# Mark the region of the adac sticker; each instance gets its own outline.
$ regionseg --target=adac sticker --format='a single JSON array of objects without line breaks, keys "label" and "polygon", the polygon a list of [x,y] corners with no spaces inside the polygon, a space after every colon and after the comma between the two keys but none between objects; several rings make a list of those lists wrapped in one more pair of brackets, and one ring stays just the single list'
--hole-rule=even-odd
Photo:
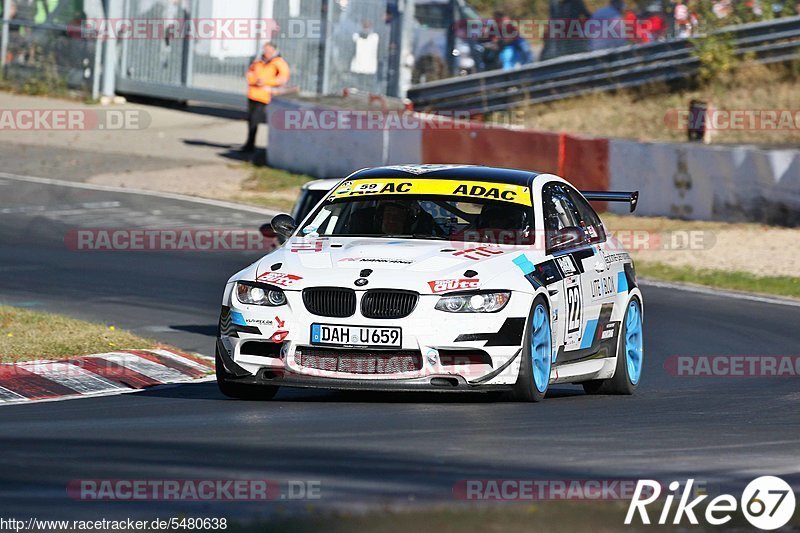
[{"label": "adac sticker", "polygon": [[372,179],[352,180],[342,183],[329,196],[330,200],[353,197],[385,194],[404,195],[434,195],[462,197],[472,199],[487,199],[528,206],[532,205],[529,188],[521,185],[479,181],[471,181],[421,178],[417,179],[387,178],[385,179]]}]

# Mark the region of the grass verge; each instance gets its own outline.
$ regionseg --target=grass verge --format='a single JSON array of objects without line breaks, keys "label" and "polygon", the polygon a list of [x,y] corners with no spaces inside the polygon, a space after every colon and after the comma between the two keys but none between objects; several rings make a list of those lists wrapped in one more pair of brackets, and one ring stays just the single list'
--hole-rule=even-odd
[{"label": "grass verge", "polygon": [[245,163],[240,167],[247,169],[250,175],[243,183],[242,192],[233,199],[239,201],[269,207],[284,211],[289,211],[295,203],[302,185],[315,179],[311,177],[265,166],[259,166],[249,163]]},{"label": "grass verge", "polygon": [[800,278],[785,276],[764,277],[742,272],[730,272],[706,269],[698,269],[690,267],[679,267],[657,263],[637,261],[636,266],[637,275],[656,280],[689,283],[716,288],[787,297],[800,298]]},{"label": "grass verge", "polygon": [[147,349],[159,346],[155,341],[140,337],[111,325],[88,322],[55,314],[0,305],[0,362],[11,362],[44,359],[53,359],[125,349]]},{"label": "grass verge", "polygon": [[[686,142],[686,128],[677,122],[677,112],[688,110],[691,99],[709,102],[718,110],[789,110],[797,108],[797,85],[800,74],[800,61],[789,65],[776,65],[768,66],[746,63],[707,86],[675,89],[663,85],[651,86],[637,89],[598,93],[550,103],[535,104],[516,112],[505,120],[541,130],[574,132],[605,137],[636,139],[650,141]],[[771,145],[796,145],[800,140],[800,132],[786,128],[756,129],[741,126],[712,132],[712,143],[753,143]]]},{"label": "grass verge", "polygon": [[601,214],[603,222],[611,232],[623,230],[671,231],[705,230],[714,231],[736,229],[769,229],[771,226],[747,222],[734,223],[730,222],[696,220],[687,220],[654,216],[622,215],[606,212]]},{"label": "grass verge", "polygon": [[[687,221],[656,217],[623,216],[606,213],[602,217],[608,229],[618,235],[628,232],[638,232],[647,236],[647,242],[640,241],[638,246],[628,241],[628,247],[640,275],[656,280],[691,283],[710,287],[787,297],[800,298],[800,273],[796,266],[799,256],[795,244],[800,238],[800,228],[785,228],[752,223],[734,223],[703,221]],[[690,245],[687,239],[689,234],[699,237],[697,245]]]}]

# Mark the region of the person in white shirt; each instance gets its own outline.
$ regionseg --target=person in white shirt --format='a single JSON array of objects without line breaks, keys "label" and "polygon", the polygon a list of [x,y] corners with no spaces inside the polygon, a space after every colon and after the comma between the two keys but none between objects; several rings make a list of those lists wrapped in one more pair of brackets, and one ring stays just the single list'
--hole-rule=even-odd
[{"label": "person in white shirt", "polygon": [[373,31],[370,22],[365,20],[362,24],[362,29],[359,33],[354,33],[352,37],[355,44],[355,53],[351,62],[350,71],[356,74],[369,75],[375,75],[378,70],[378,56],[379,34]]}]

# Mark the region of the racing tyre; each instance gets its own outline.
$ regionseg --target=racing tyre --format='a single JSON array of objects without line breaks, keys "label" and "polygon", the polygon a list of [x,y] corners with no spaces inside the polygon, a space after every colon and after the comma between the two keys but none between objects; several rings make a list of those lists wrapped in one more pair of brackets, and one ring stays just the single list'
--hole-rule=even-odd
[{"label": "racing tyre", "polygon": [[636,390],[641,376],[643,361],[643,345],[641,305],[638,298],[634,297],[629,301],[621,329],[617,352],[615,373],[613,377],[605,380],[596,380],[582,383],[583,387],[587,394],[619,394],[630,395]]},{"label": "racing tyre", "polygon": [[544,297],[540,296],[535,299],[531,313],[526,325],[520,368],[517,380],[511,391],[511,398],[516,401],[538,402],[544,399],[548,388],[552,362],[552,334],[549,309]]},{"label": "racing tyre", "polygon": [[229,379],[223,365],[218,350],[215,355],[215,370],[217,383],[220,391],[227,397],[244,400],[270,400],[277,394],[279,387],[275,386],[267,386],[239,383]]}]

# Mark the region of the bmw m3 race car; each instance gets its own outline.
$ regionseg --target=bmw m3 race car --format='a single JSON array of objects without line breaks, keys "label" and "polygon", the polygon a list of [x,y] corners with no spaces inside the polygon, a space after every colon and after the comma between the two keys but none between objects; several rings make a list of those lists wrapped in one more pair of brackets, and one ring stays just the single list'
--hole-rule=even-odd
[{"label": "bmw m3 race car", "polygon": [[222,393],[233,398],[270,399],[280,386],[409,391],[507,391],[516,400],[540,401],[554,383],[581,383],[588,393],[632,394],[640,380],[643,360],[642,326],[643,304],[632,259],[608,233],[588,200],[628,202],[634,210],[639,192],[580,192],[553,174],[476,166],[422,165],[363,169],[341,180],[299,224],[287,214],[273,217],[272,229],[284,239],[283,245],[230,278],[225,286],[216,350],[217,380]]}]

